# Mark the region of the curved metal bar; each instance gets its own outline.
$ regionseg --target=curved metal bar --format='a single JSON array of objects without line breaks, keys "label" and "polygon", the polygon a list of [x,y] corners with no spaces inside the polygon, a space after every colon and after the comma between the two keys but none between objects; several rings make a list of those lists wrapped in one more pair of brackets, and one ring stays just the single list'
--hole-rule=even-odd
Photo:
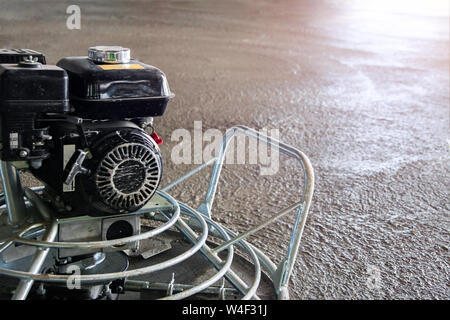
[{"label": "curved metal bar", "polygon": [[[304,190],[305,194],[309,191],[311,184],[307,182],[314,178],[312,166],[311,166],[308,158],[299,150],[291,146],[281,142],[275,139],[262,134],[245,126],[236,126],[227,130],[224,136],[212,173],[209,187],[207,192],[205,202],[201,205],[202,210],[201,212],[210,216],[211,214],[211,210],[217,188],[220,175],[223,165],[224,159],[226,155],[226,151],[231,140],[238,132],[240,132],[259,141],[261,141],[277,149],[287,155],[297,159],[304,170],[305,174],[305,186]],[[304,163],[308,166],[305,168]]]},{"label": "curved metal bar", "polygon": [[97,241],[75,242],[58,242],[42,241],[30,239],[26,239],[19,237],[15,237],[14,241],[18,243],[34,246],[50,248],[50,247],[57,248],[93,248],[98,249],[121,245],[132,242],[149,238],[161,233],[165,231],[175,224],[179,217],[180,211],[177,201],[167,194],[157,191],[159,195],[160,195],[170,202],[175,207],[175,211],[170,219],[163,225],[151,230],[144,233],[128,237],[113,240]]},{"label": "curved metal bar", "polygon": [[40,228],[47,226],[47,223],[43,222],[39,222],[39,223],[32,224],[25,227],[14,236],[10,238],[3,242],[0,246],[0,253],[2,252],[15,242],[14,241],[14,240],[16,236],[23,236],[33,229]]},{"label": "curved metal bar", "polygon": [[172,266],[185,260],[195,254],[205,244],[208,234],[208,227],[202,215],[198,213],[194,217],[201,225],[202,234],[197,239],[197,241],[190,249],[175,257],[160,263],[153,265],[137,269],[111,273],[102,274],[84,275],[75,276],[71,275],[38,274],[31,274],[28,272],[0,268],[0,274],[1,274],[22,279],[31,279],[44,282],[56,282],[63,283],[75,278],[81,282],[79,283],[90,282],[108,281],[121,278],[125,278],[147,274],[161,270]]},{"label": "curved metal bar", "polygon": [[[269,276],[272,279],[275,274],[277,267],[263,252],[251,244],[245,241],[246,240],[241,240],[234,244],[239,247],[242,247],[242,243],[244,243],[250,247],[255,253],[261,265],[266,272]],[[229,228],[222,226],[222,227],[231,237],[235,237],[238,235],[229,229]]]},{"label": "curved metal bar", "polygon": [[[217,273],[210,278],[199,284],[189,289],[170,296],[165,297],[159,300],[167,300],[184,299],[200,292],[212,285],[221,278],[225,275],[225,274],[230,268],[233,261],[234,253],[234,249],[232,246],[228,252],[227,257],[225,263],[219,268]],[[225,240],[229,239],[227,233],[220,226],[217,230],[223,237]],[[208,220],[206,224],[211,224]],[[194,240],[190,238],[191,242]]]},{"label": "curved metal bar", "polygon": [[161,189],[161,191],[167,191],[173,187],[180,183],[191,176],[197,173],[214,162],[215,160],[216,162],[216,158],[212,158],[212,159],[197,167],[193,170],[187,173],[178,179],[173,182],[170,183]]},{"label": "curved metal bar", "polygon": [[261,134],[254,130],[244,126],[236,126],[226,131],[211,177],[210,183],[205,200],[199,208],[199,211],[209,217],[211,217],[211,210],[217,188],[222,167],[227,148],[231,139],[237,132],[241,132],[248,136],[256,139],[276,148],[283,153],[298,160],[304,171],[304,189],[302,203],[302,207],[298,208],[297,216],[286,257],[280,264],[273,275],[277,293],[284,291],[287,287],[298,252],[299,245],[304,228],[311,203],[312,197],[314,190],[314,171],[309,159],[304,153],[295,148],[270,137]]},{"label": "curved metal bar", "polygon": [[[51,211],[45,203],[31,190],[32,189],[27,188],[24,190],[27,197],[38,210],[44,220],[48,222],[48,225],[43,236],[43,241],[53,241],[57,237],[58,229],[58,224],[54,218]],[[28,272],[32,274],[38,274],[40,271],[47,257],[50,250],[49,248],[44,248],[41,250],[36,250],[36,252],[29,267]],[[33,279],[21,279],[13,295],[12,300],[25,300],[33,285],[34,281]]]},{"label": "curved metal bar", "polygon": [[[259,285],[261,278],[261,271],[260,262],[257,255],[256,254],[252,247],[245,241],[241,240],[236,243],[240,245],[241,249],[242,248],[249,254],[252,259],[255,266],[254,276],[254,280],[251,286],[249,287],[247,292],[242,299],[243,300],[251,299],[255,295]],[[224,229],[223,227],[209,218],[206,218],[206,221],[212,225],[216,228],[220,228]]]},{"label": "curved metal bar", "polygon": [[[34,257],[28,271],[31,274],[38,274],[40,271],[45,261],[50,250],[49,248],[46,248],[42,250],[36,250]],[[16,289],[12,298],[12,300],[25,300],[33,285],[34,281],[33,279],[22,279]],[[58,229],[58,225],[54,220],[49,226],[46,231],[44,235],[44,239],[51,241],[57,236]]]},{"label": "curved metal bar", "polygon": [[225,249],[229,246],[236,242],[237,242],[253,234],[267,226],[297,208],[303,204],[299,202],[294,204],[283,210],[279,213],[273,217],[267,220],[263,223],[249,230],[238,235],[226,242],[222,244],[215,248],[214,249],[215,252],[219,252]]},{"label": "curved metal bar", "polygon": [[[244,295],[243,299],[248,299],[252,298],[259,299],[256,295],[256,291],[259,285],[261,277],[261,272],[259,260],[253,250],[248,246],[246,242],[242,241],[244,248],[252,258],[255,265],[255,279],[253,283],[250,287],[236,274],[230,269],[225,276],[233,285],[237,289]],[[218,268],[222,262],[221,260],[215,252],[205,244],[203,248],[202,247],[202,252],[209,261]],[[225,229],[214,221],[208,217],[204,217],[208,224],[212,225],[215,228]],[[187,236],[192,232],[188,225],[184,225],[182,226],[178,226],[181,231]],[[180,207],[190,213],[193,214],[197,211],[183,203],[180,203]]]}]

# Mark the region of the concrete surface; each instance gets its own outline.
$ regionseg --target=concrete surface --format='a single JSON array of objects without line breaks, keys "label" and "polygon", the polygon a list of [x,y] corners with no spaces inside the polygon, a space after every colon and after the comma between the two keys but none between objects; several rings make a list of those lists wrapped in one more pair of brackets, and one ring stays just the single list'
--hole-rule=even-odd
[{"label": "concrete surface", "polygon": [[[449,298],[449,67],[449,16],[448,1],[252,1],[113,1],[77,1],[81,9],[81,30],[67,30],[66,25],[66,9],[71,1],[0,1],[0,47],[26,47],[45,52],[50,64],[65,56],[85,55],[89,46],[111,44],[131,47],[134,57],[165,70],[176,97],[170,104],[164,117],[155,120],[157,131],[165,140],[162,149],[166,160],[164,182],[171,181],[194,166],[172,164],[169,153],[176,142],[170,141],[171,132],[177,128],[193,129],[194,120],[203,120],[203,129],[216,128],[223,130],[238,123],[258,129],[265,127],[279,129],[283,141],[298,147],[311,157],[317,179],[314,200],[291,283],[291,297],[295,299],[443,299]],[[237,230],[243,230],[293,202],[284,193],[294,195],[301,173],[292,161],[284,161],[277,177],[259,177],[257,166],[226,165],[214,208],[216,219]],[[288,243],[293,217],[288,217],[276,228],[267,228],[260,234],[251,238],[251,242],[265,249],[279,262],[281,249]],[[172,190],[172,195],[195,205],[202,200],[206,174]]]}]

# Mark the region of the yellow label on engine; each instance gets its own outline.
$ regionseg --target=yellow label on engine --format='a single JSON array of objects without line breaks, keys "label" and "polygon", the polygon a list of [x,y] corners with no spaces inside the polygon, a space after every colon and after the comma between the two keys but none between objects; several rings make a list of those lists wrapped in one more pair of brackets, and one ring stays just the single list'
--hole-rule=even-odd
[{"label": "yellow label on engine", "polygon": [[110,64],[106,65],[99,65],[99,67],[105,70],[110,70],[127,69],[144,69],[144,67],[140,65],[136,64]]}]

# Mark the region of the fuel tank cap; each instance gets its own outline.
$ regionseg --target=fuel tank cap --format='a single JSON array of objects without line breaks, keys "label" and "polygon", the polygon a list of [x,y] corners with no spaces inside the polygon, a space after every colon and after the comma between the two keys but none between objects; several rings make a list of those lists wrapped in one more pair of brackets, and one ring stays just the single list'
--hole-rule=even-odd
[{"label": "fuel tank cap", "polygon": [[95,62],[100,63],[128,63],[130,60],[130,49],[119,46],[96,46],[88,48],[88,57]]}]

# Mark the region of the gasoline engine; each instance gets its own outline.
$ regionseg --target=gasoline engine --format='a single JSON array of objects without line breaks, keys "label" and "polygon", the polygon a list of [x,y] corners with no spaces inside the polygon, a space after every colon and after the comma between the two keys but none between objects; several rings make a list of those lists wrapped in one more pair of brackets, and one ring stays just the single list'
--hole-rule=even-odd
[{"label": "gasoline engine", "polygon": [[[48,65],[44,54],[30,49],[0,49],[0,150],[1,170],[4,193],[0,197],[1,210],[0,215],[0,267],[14,265],[20,269],[33,258],[38,260],[39,250],[32,246],[25,245],[2,247],[2,243],[12,232],[44,217],[33,220],[37,213],[48,212],[58,221],[58,233],[50,240],[59,242],[110,241],[139,235],[141,231],[140,209],[151,203],[161,179],[163,166],[159,145],[162,141],[153,128],[153,118],[164,114],[168,102],[173,96],[169,88],[165,74],[157,68],[132,59],[128,48],[97,46],[88,49],[88,56],[62,58],[56,65]],[[93,272],[121,272],[128,268],[128,259],[124,251],[138,252],[140,241],[134,241],[106,248],[53,248],[42,266],[48,273],[67,274],[70,267],[78,267],[82,274]],[[21,187],[18,172],[29,172],[44,184],[39,190],[40,205],[24,203],[26,190]],[[103,286],[90,285],[85,288],[89,297],[97,299]],[[30,288],[24,284],[18,286],[14,298],[19,299],[26,297]],[[35,240],[46,239],[42,232],[26,236]],[[2,278],[0,287],[8,294],[10,290]],[[10,219],[6,220],[5,205]]]},{"label": "gasoline engine", "polygon": [[74,216],[80,215],[101,216],[119,214],[136,211],[145,205],[154,194],[161,179],[162,169],[162,159],[158,144],[162,142],[153,128],[153,117],[162,116],[169,101],[172,97],[165,74],[157,68],[130,58],[129,48],[96,46],[88,49],[88,56],[63,58],[55,65],[47,65],[44,54],[28,49],[0,49],[0,74],[1,160],[11,162],[16,168],[28,170],[45,185],[45,197],[58,214]]}]

